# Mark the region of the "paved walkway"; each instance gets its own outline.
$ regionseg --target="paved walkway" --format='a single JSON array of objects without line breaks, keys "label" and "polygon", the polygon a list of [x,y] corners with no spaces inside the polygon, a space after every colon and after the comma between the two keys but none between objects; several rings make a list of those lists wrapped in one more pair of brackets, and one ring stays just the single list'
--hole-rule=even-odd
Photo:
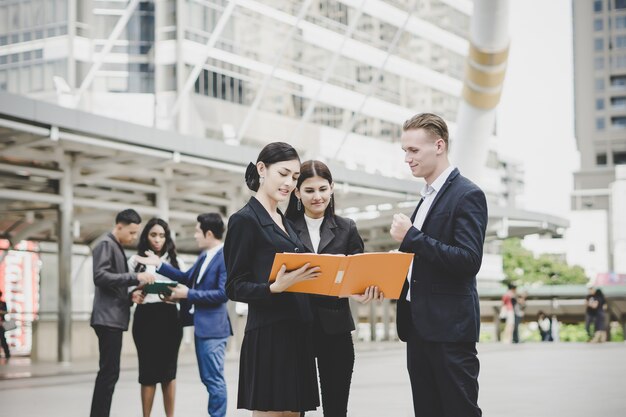
[{"label": "paved walkway", "polygon": [[[527,343],[520,345],[483,344],[478,347],[481,362],[480,391],[480,404],[486,417],[626,417],[626,343],[613,343],[600,345],[576,344]],[[85,417],[88,413],[95,375],[96,361],[76,363],[65,367],[55,364],[43,364],[29,365],[27,360],[17,358],[8,365],[0,364],[0,411],[1,416],[36,417],[48,416]],[[408,378],[405,369],[405,349],[401,343],[357,344],[357,358],[351,393],[349,413],[350,417],[404,417],[413,415]],[[206,416],[206,394],[199,380],[194,357],[186,353],[181,357],[178,375],[177,416],[186,417]],[[135,358],[125,356],[122,363],[123,370],[115,392],[111,417],[141,417]],[[248,411],[234,409],[237,379],[237,358],[231,355],[227,360],[226,369],[230,404],[228,416],[250,416]],[[155,402],[154,417],[164,417],[159,393]],[[307,413],[307,417],[322,417],[321,411]]]}]

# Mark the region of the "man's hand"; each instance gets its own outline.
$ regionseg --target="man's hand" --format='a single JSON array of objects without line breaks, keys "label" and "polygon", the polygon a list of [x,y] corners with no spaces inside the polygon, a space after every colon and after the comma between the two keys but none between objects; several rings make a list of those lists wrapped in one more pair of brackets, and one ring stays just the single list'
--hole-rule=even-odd
[{"label": "man's hand", "polygon": [[371,286],[367,288],[363,294],[356,294],[350,295],[351,298],[357,301],[362,304],[367,304],[372,300],[376,300],[380,302],[384,299],[384,293],[380,292],[377,286]]},{"label": "man's hand", "polygon": [[141,291],[143,290],[134,290],[132,293],[131,298],[132,302],[137,304],[141,304],[143,303],[145,298],[145,294]]},{"label": "man's hand", "polygon": [[396,213],[398,214],[394,214],[392,224],[390,229],[390,233],[393,239],[398,242],[402,242],[408,231],[412,226],[411,221],[409,217],[401,213]]},{"label": "man's hand", "polygon": [[297,283],[305,280],[317,278],[321,273],[319,267],[312,267],[311,269],[309,262],[298,269],[288,272],[286,270],[286,265],[283,264],[278,272],[276,279],[270,286],[270,291],[273,293],[281,293],[291,286]]},{"label": "man's hand", "polygon": [[142,286],[147,284],[151,284],[155,282],[155,277],[153,274],[146,272],[141,272],[137,274],[137,278]]},{"label": "man's hand", "polygon": [[184,299],[188,298],[188,296],[189,288],[183,284],[179,284],[175,287],[173,288],[169,287],[172,289],[172,293],[170,297],[173,299]]},{"label": "man's hand", "polygon": [[147,265],[158,266],[161,262],[160,258],[155,254],[151,251],[150,250],[146,251],[146,256],[144,257],[137,255],[134,256],[135,261],[142,264]]}]

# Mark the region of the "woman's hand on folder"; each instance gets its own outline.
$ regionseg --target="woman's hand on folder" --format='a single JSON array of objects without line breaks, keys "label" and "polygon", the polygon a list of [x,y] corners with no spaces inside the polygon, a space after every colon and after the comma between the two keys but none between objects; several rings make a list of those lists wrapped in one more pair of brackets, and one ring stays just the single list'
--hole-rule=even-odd
[{"label": "woman's hand on folder", "polygon": [[320,276],[321,272],[319,267],[313,267],[311,268],[309,263],[307,263],[298,269],[287,272],[286,269],[286,265],[283,264],[277,274],[276,279],[270,286],[270,291],[273,293],[280,293],[284,291],[294,284],[307,280],[316,278]]},{"label": "woman's hand on folder", "polygon": [[382,291],[379,291],[378,287],[374,286],[367,287],[363,294],[356,294],[350,295],[351,298],[357,301],[362,304],[366,304],[373,300],[381,301],[384,299],[384,295]]}]

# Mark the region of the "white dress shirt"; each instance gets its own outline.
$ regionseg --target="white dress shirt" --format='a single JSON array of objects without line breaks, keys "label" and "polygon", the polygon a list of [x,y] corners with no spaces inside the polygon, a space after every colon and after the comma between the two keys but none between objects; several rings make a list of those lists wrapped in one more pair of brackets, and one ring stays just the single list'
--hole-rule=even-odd
[{"label": "white dress shirt", "polygon": [[305,213],[304,217],[306,222],[309,235],[313,246],[313,250],[317,253],[318,251],[319,245],[321,238],[321,226],[324,219],[323,215],[320,219],[310,218]]},{"label": "white dress shirt", "polygon": [[200,271],[196,280],[196,284],[198,284],[201,280],[207,268],[211,261],[219,250],[223,247],[223,243],[221,243],[216,246],[212,248],[205,251],[206,256],[202,265]]},{"label": "white dress shirt", "polygon": [[[414,220],[413,226],[420,231],[429,211],[437,195],[447,180],[450,174],[455,168],[454,166],[450,166],[440,174],[431,185],[425,184],[420,193],[422,200]],[[406,300],[410,302],[410,290],[413,262],[412,260],[408,273],[407,278],[409,285],[409,290],[407,293]]]}]

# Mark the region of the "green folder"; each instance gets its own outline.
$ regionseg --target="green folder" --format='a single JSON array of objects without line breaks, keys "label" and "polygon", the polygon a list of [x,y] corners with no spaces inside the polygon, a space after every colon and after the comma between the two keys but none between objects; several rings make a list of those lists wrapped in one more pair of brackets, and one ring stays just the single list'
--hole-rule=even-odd
[{"label": "green folder", "polygon": [[144,293],[171,295],[172,291],[171,287],[175,287],[178,283],[174,281],[157,280],[152,284],[147,284],[143,289]]}]

